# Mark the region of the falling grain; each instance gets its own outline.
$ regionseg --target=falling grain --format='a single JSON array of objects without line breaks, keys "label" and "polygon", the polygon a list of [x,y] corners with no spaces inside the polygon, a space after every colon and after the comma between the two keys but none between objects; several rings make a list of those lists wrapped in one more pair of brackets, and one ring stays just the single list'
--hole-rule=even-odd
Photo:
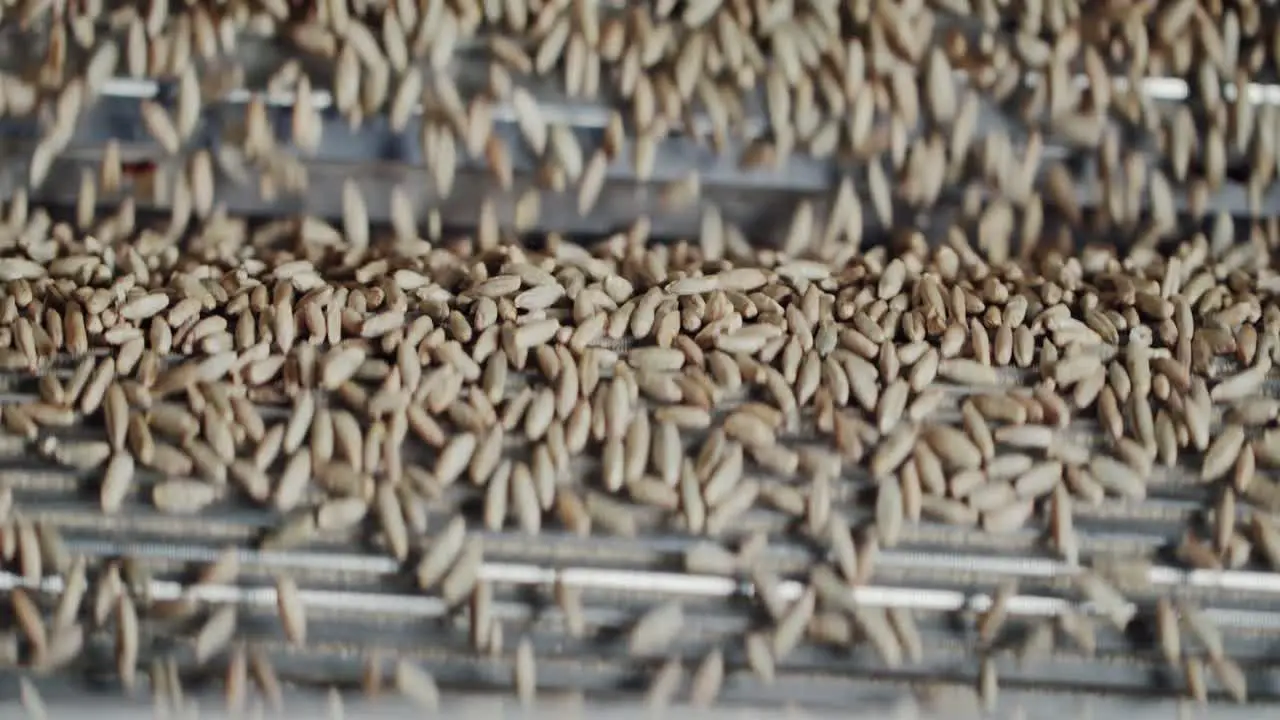
[{"label": "falling grain", "polygon": [[634,656],[642,656],[659,654],[672,643],[682,630],[684,623],[684,615],[682,605],[677,602],[667,602],[652,608],[640,617],[629,632],[627,644],[630,654]]},{"label": "falling grain", "polygon": [[706,655],[695,670],[690,682],[690,706],[697,708],[707,708],[714,704],[720,693],[723,685],[725,672],[723,655],[720,649],[716,648]]},{"label": "falling grain", "polygon": [[671,705],[680,689],[684,679],[684,667],[678,658],[673,657],[666,661],[653,676],[646,691],[645,702],[648,709],[652,711],[664,709]]},{"label": "falling grain", "polygon": [[43,698],[36,686],[30,679],[24,676],[19,679],[19,698],[23,711],[30,720],[48,720],[50,716]]},{"label": "falling grain", "polygon": [[537,673],[532,641],[527,636],[522,638],[517,646],[515,663],[514,680],[516,687],[517,696],[522,706],[527,708],[532,707],[536,699],[537,687]]},{"label": "falling grain", "polygon": [[237,624],[237,614],[235,606],[225,605],[214,610],[201,627],[194,641],[194,652],[197,663],[203,664],[227,648],[236,630]]},{"label": "falling grain", "polygon": [[278,613],[287,639],[294,645],[299,647],[305,645],[307,625],[306,612],[299,589],[291,577],[279,576],[276,581],[276,590]]},{"label": "falling grain", "polygon": [[763,633],[753,632],[747,634],[744,640],[744,653],[749,667],[759,680],[766,685],[772,684],[776,678],[775,663],[769,639]]},{"label": "falling grain", "polygon": [[396,663],[394,674],[397,691],[418,709],[423,712],[435,713],[438,709],[440,702],[440,692],[432,675],[407,659],[402,659]]},{"label": "falling grain", "polygon": [[434,540],[417,568],[417,577],[419,588],[430,589],[442,580],[461,552],[466,538],[466,525],[464,519],[459,516],[454,518]]}]

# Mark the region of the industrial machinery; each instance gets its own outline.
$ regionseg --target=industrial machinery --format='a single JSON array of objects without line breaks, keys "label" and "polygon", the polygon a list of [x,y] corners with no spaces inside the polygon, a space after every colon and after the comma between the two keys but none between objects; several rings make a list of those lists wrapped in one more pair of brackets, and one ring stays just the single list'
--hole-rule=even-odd
[{"label": "industrial machinery", "polygon": [[1275,6],[1270,2],[1023,0],[394,0],[115,2],[108,0],[5,3],[0,28],[0,190],[5,201],[0,233],[0,600],[0,704],[6,717],[153,712],[158,718],[446,712],[819,717],[1167,717],[1176,711],[1257,717],[1280,699],[1276,638],[1280,628],[1280,433],[1272,363],[1280,343],[1274,251],[1280,241]]}]

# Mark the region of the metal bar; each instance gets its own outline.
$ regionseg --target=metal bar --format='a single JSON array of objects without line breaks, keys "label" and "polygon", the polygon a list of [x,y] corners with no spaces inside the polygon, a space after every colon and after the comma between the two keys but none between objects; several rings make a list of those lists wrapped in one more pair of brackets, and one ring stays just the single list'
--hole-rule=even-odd
[{"label": "metal bar", "polygon": [[[725,599],[745,591],[742,581],[726,577],[633,569],[620,569],[486,562],[481,577],[494,583],[549,588],[560,582],[590,590]],[[1081,568],[1048,558],[947,554],[884,550],[878,563],[886,568],[908,568],[926,573],[977,572],[1027,580],[1056,580],[1079,574]],[[243,550],[239,553],[245,566],[258,566],[270,572],[319,570],[341,574],[389,576],[399,572],[401,565],[386,556],[298,550],[271,552]],[[1176,592],[1180,588],[1260,595],[1264,601],[1280,597],[1280,576],[1266,572],[1189,570],[1165,566],[1151,566],[1144,579],[1154,587]],[[991,598],[983,592],[906,587],[866,586],[851,589],[855,602],[875,607],[905,606],[924,611],[948,612],[985,610]],[[94,540],[67,539],[69,547],[94,557],[164,558],[185,562],[210,562],[218,557],[219,549]],[[1237,628],[1280,631],[1280,608],[1245,612],[1241,610],[1223,611],[1222,622]],[[1010,606],[1010,611],[1020,615],[1053,617],[1078,605],[1054,596],[1027,595]],[[381,603],[374,594],[356,592],[317,598],[348,610],[375,610],[372,605],[361,605],[359,599],[368,596],[370,603]],[[210,602],[256,602],[232,588],[211,589]],[[154,586],[157,599],[176,600],[184,585],[171,582]],[[780,590],[789,598],[798,597],[804,587],[796,580],[784,580]],[[0,574],[0,589],[8,589],[27,582],[19,576]],[[56,593],[61,586],[59,576],[49,576],[38,586],[45,592]],[[422,597],[422,612],[435,613],[439,603]]]}]

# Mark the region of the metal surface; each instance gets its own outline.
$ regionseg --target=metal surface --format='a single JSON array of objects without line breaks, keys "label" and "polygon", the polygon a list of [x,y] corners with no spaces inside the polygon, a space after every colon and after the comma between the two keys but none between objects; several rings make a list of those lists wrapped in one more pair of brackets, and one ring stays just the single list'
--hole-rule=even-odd
[{"label": "metal surface", "polygon": [[[1173,701],[1159,702],[1119,700],[1108,703],[1090,697],[1047,703],[1041,694],[1011,691],[1015,699],[1007,710],[983,716],[965,703],[947,702],[950,698],[920,699],[910,696],[872,700],[830,712],[782,706],[741,707],[700,709],[682,708],[672,710],[688,720],[825,720],[830,717],[851,720],[969,720],[980,717],[1006,719],[1031,718],[1035,720],[1087,720],[1091,718],[1125,717],[1134,720],[1167,720],[1174,717],[1189,718],[1211,717],[1220,720],[1246,720],[1256,717],[1254,709],[1225,707],[1209,710],[1188,707]],[[624,702],[583,699],[570,695],[552,698],[533,708],[520,708],[514,701],[497,696],[478,695],[445,700],[441,714],[473,720],[498,720],[515,717],[536,720],[576,720],[587,718],[603,720],[650,720],[654,712]],[[143,700],[94,703],[64,698],[57,685],[48,684],[45,700],[52,715],[58,718],[94,717],[103,720],[130,720],[150,714],[154,708]],[[375,700],[365,700],[348,693],[341,702],[346,717],[374,720],[409,720],[423,717],[420,710],[392,695],[384,695]],[[322,692],[287,691],[281,718],[309,719],[327,717],[333,702]],[[242,716],[231,716],[205,697],[191,697],[189,704],[198,708],[200,718],[232,720]],[[17,701],[0,701],[0,712],[20,714],[21,710]],[[256,701],[249,711],[255,714],[262,704]]]}]

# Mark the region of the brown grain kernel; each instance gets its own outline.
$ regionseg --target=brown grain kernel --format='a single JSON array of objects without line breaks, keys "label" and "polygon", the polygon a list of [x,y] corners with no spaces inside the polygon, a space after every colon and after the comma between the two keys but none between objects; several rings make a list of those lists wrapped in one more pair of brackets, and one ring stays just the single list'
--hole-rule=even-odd
[{"label": "brown grain kernel", "polygon": [[232,606],[222,606],[214,611],[201,627],[195,639],[194,649],[196,661],[203,664],[227,647],[236,629],[237,621],[236,609]]},{"label": "brown grain kernel", "polygon": [[669,602],[654,607],[639,618],[630,631],[628,637],[628,647],[631,654],[637,656],[650,655],[658,653],[671,643],[679,633],[684,623],[683,607],[678,603]]},{"label": "brown grain kernel", "polygon": [[290,643],[300,646],[305,645],[307,623],[305,609],[297,585],[291,578],[281,576],[277,578],[276,589],[278,611],[285,634]]},{"label": "brown grain kernel", "polygon": [[396,688],[405,698],[423,712],[437,712],[440,702],[440,693],[433,676],[405,658],[396,663],[394,675]]}]

